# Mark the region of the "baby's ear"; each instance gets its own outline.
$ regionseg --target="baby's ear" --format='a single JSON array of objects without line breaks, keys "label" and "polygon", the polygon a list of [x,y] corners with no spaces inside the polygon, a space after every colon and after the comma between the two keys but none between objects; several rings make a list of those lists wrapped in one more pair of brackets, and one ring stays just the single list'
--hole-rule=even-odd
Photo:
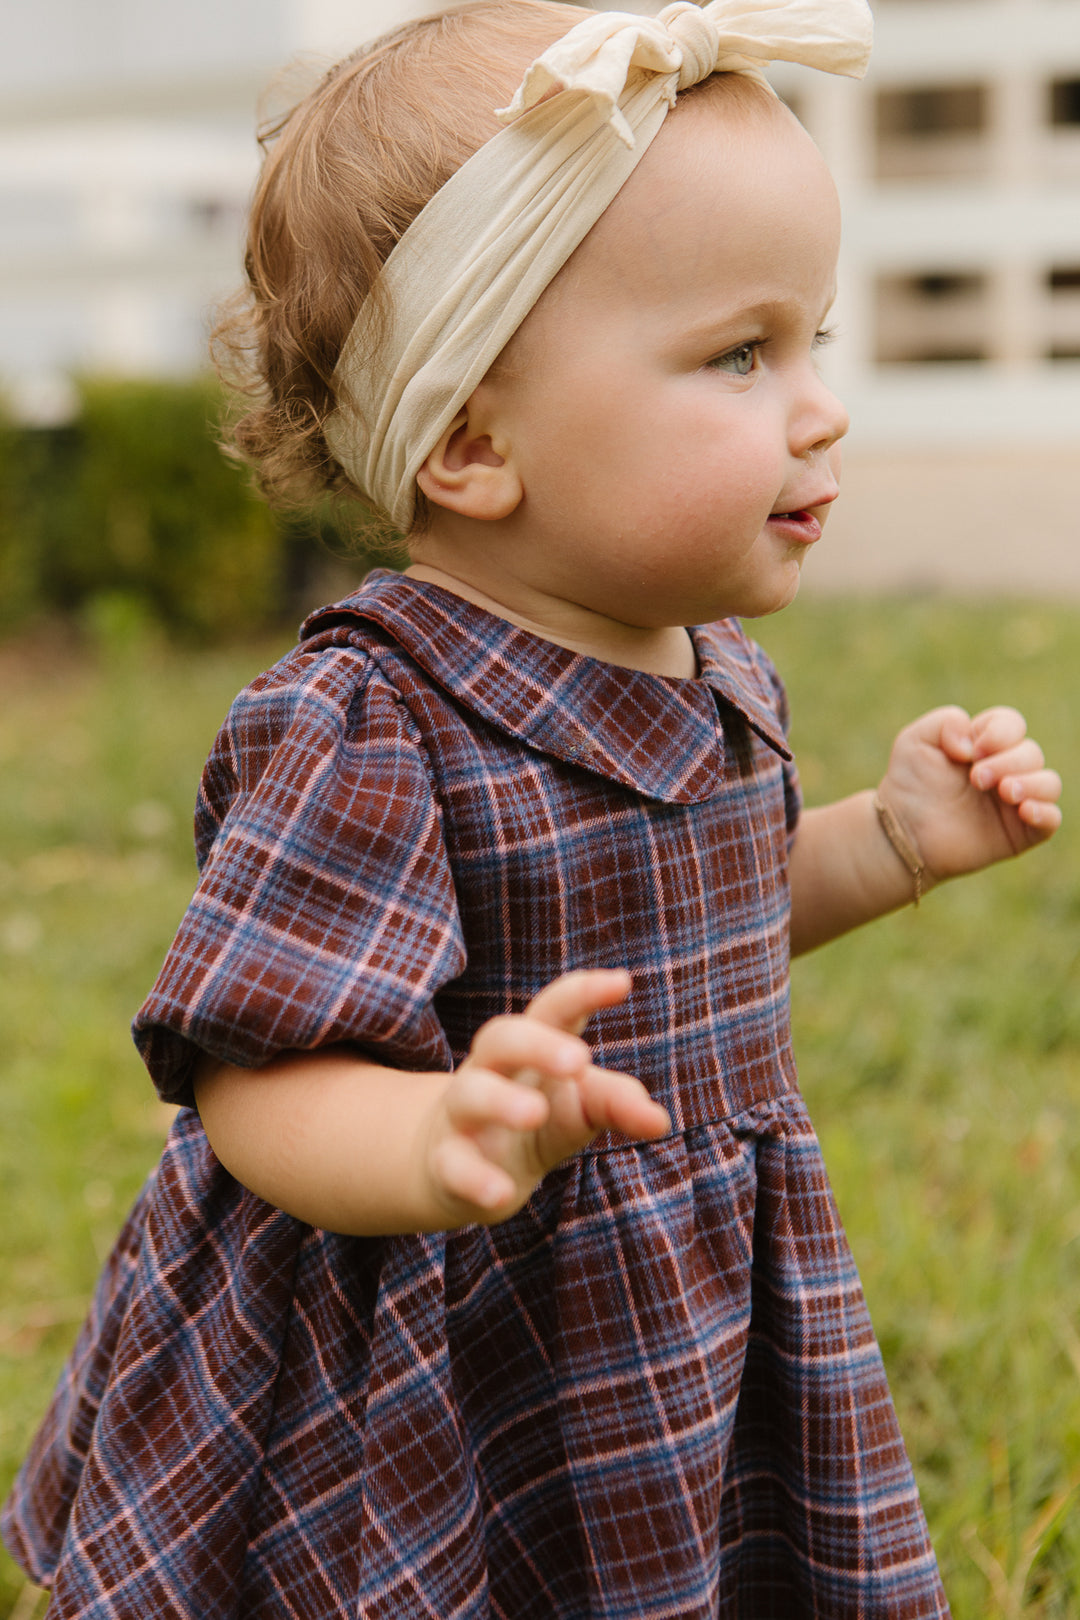
[{"label": "baby's ear", "polygon": [[483,521],[495,521],[509,516],[521,502],[524,489],[515,467],[510,445],[483,407],[482,388],[463,407],[417,473],[417,484],[429,502],[468,518]]}]

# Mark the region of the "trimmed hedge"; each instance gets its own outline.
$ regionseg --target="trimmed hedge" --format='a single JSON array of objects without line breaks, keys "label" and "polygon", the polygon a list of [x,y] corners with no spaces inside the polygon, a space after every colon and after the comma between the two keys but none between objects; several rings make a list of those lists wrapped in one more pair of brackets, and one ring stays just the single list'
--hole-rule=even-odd
[{"label": "trimmed hedge", "polygon": [[248,473],[226,460],[215,441],[223,403],[212,381],[88,380],[80,385],[81,410],[73,424],[52,430],[0,424],[0,631],[10,632],[39,617],[90,612],[103,600],[122,600],[179,638],[198,641],[245,634],[280,621],[311,601],[311,583],[332,566],[332,551],[350,553],[357,576],[368,564],[362,548],[330,518],[315,516],[306,521],[276,517],[251,487]]}]

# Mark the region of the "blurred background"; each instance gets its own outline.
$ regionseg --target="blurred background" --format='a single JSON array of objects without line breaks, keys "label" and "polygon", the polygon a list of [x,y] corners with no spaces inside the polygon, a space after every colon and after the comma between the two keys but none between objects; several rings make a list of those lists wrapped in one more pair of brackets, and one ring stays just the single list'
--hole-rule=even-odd
[{"label": "blurred background", "polygon": [[[772,76],[824,150],[843,191],[846,225],[835,344],[825,365],[853,414],[844,495],[806,578],[809,589],[962,587],[965,591],[1080,590],[1074,499],[1080,446],[1080,0],[877,0],[875,59],[864,84],[777,65]],[[182,8],[159,0],[1,0],[4,48],[0,58],[0,386],[15,424],[64,429],[78,417],[78,377],[185,379],[204,370],[208,307],[237,281],[242,217],[256,166],[255,108],[286,100],[298,74],[265,93],[287,62],[301,60],[299,80],[421,6],[398,0],[189,0]]]},{"label": "blurred background", "polygon": [[[291,644],[301,612],[356,584],[370,557],[337,513],[274,518],[213,443],[221,399],[205,363],[210,308],[239,281],[243,218],[258,159],[253,127],[341,54],[411,13],[384,0],[0,0],[0,1118],[0,1496],[15,1472],[84,1312],[100,1264],[169,1124],[130,1045],[127,1024],[151,983],[195,881],[189,820],[200,768],[232,695]],[[937,702],[1019,704],[1076,798],[1080,631],[1080,0],[876,0],[876,56],[863,84],[776,66],[772,78],[823,148],[842,191],[846,223],[836,329],[822,365],[853,413],[842,494],[794,609],[753,627],[786,675],[803,786],[811,803],[876,781],[897,727]],[[1080,843],[1069,821],[1049,848],[933,894],[924,906],[794,964],[793,1003],[799,1066],[858,1260],[957,1620],[1080,1620]],[[36,1620],[46,1601],[0,1552],[0,1616]]]}]

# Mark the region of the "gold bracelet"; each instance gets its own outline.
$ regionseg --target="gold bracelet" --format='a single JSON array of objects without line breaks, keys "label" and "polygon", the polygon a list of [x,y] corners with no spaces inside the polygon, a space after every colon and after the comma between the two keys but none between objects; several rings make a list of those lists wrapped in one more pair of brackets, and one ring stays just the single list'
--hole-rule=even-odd
[{"label": "gold bracelet", "polygon": [[874,792],[873,804],[884,834],[913,879],[914,889],[914,906],[918,908],[923,890],[923,881],[925,873],[925,865],[917,849],[907,836],[891,808],[884,802],[879,793]]}]

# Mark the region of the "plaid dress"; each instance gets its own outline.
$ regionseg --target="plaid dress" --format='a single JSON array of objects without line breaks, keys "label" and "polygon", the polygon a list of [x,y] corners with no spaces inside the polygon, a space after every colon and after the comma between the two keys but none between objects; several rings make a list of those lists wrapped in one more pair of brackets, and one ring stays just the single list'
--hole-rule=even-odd
[{"label": "plaid dress", "polygon": [[672,1113],[673,1133],[657,1144],[605,1137],[551,1172],[519,1214],[496,1227],[362,1240],[310,1228],[247,1193],[218,1165],[191,1106],[181,1109],[161,1161],[121,1234],[66,1372],[5,1511],[7,1544],[34,1579],[53,1587],[52,1619],[347,1620],[549,1620],[944,1616],[948,1612],[863,1298],[796,1082],[789,1038],[787,849],[799,808],[778,683],[767,661],[733,622],[694,631],[701,679],[672,680],[602,664],[540,640],[435,587],[379,572],[356,595],[308,620],[300,646],[238,698],[208,762],[196,816],[202,880],[135,1031],[162,1096],[187,1105],[198,1051],[253,1067],[280,1051],[343,1042],[401,1071],[449,1069],[484,1019],[521,1008],[550,979],[577,966],[627,965],[634,976],[628,1003],[599,1013],[588,1031],[598,1063],[637,1074]]}]

